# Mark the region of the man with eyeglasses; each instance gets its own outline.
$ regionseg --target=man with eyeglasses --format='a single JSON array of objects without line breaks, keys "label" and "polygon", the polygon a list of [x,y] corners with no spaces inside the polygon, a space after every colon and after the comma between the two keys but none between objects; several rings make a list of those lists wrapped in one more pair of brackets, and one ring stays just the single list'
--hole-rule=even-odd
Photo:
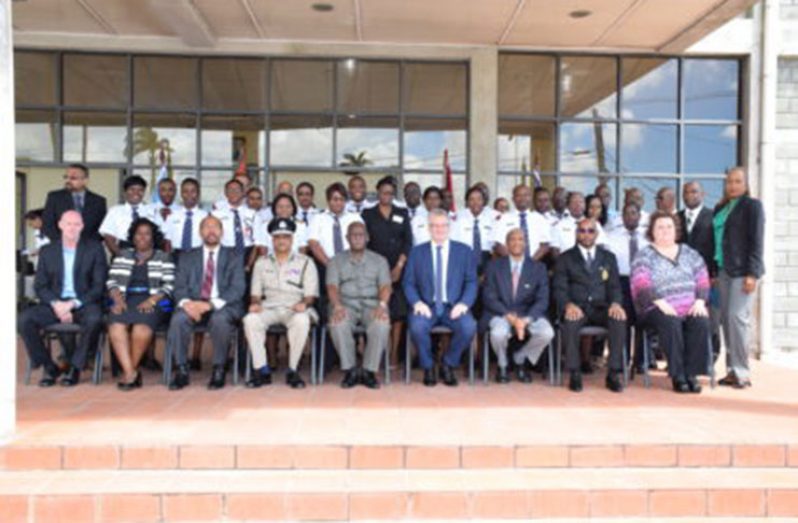
[{"label": "man with eyeglasses", "polygon": [[315,187],[309,182],[304,181],[298,184],[296,188],[296,195],[298,207],[296,218],[304,222],[306,226],[310,226],[312,219],[321,211],[314,206]]},{"label": "man with eyeglasses", "polygon": [[598,230],[595,220],[584,218],[577,222],[576,245],[565,251],[558,257],[552,286],[558,315],[562,320],[562,336],[565,353],[566,368],[570,372],[569,389],[579,393],[583,389],[580,368],[580,329],[585,326],[600,326],[608,329],[609,348],[608,371],[605,383],[607,388],[614,392],[620,392],[624,389],[620,376],[623,369],[623,352],[626,341],[626,314],[622,305],[623,299],[616,257],[609,251],[595,244]]},{"label": "man with eyeglasses", "polygon": [[44,234],[52,241],[60,240],[61,234],[58,224],[62,214],[68,210],[75,210],[80,213],[83,221],[83,227],[81,235],[81,240],[92,239],[103,241],[98,231],[107,211],[107,206],[105,198],[91,191],[87,187],[89,179],[89,169],[83,164],[72,164],[67,167],[66,172],[63,176],[65,188],[48,193],[42,216]]}]

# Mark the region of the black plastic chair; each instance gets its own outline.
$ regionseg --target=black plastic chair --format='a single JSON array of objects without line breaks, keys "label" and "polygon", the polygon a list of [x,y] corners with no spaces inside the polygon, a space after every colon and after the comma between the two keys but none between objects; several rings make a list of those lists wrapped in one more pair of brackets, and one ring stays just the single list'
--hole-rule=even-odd
[{"label": "black plastic chair", "polygon": [[[316,370],[316,349],[318,337],[317,331],[321,330],[321,336],[323,337],[325,333],[323,328],[317,326],[311,325],[310,331],[311,359],[310,380],[312,385],[317,385]],[[274,324],[269,327],[267,331],[267,336],[271,335],[276,336],[283,336],[287,335],[287,327],[281,324]],[[249,381],[252,371],[252,360],[251,353],[247,348],[247,363],[245,375],[245,381]]]},{"label": "black plastic chair", "polygon": [[[585,326],[579,329],[579,338],[590,337],[602,339],[606,339],[609,334],[608,328],[597,326]],[[558,332],[557,355],[557,385],[563,384],[562,371],[563,350],[562,343],[562,335]],[[629,368],[626,348],[624,347],[622,351],[623,378],[624,386],[628,386],[629,378]]]},{"label": "black plastic chair", "polygon": [[[229,341],[228,350],[231,345],[233,348],[234,359],[233,378],[233,385],[237,385],[239,381],[239,341],[240,337],[239,332],[240,328],[238,325],[233,331]],[[163,383],[168,386],[172,373],[174,355],[168,343],[166,343],[164,352],[163,373]],[[199,333],[203,334],[211,332],[207,325],[197,325],[192,329],[195,334]],[[154,336],[165,336],[168,331],[168,326],[166,330],[157,330]]]},{"label": "black plastic chair", "polygon": [[[641,327],[637,329],[633,328],[633,338],[637,331],[643,338],[642,344],[643,358],[643,379],[645,388],[649,388],[651,384],[651,380],[649,370],[649,366],[650,362],[649,357],[650,354],[648,337],[644,328]],[[712,341],[712,336],[710,331],[707,340],[707,354],[708,358],[707,363],[707,374],[710,379],[710,386],[713,390],[716,385],[714,365]]]},{"label": "black plastic chair", "polygon": [[[482,356],[483,372],[483,383],[487,384],[489,380],[489,368],[490,346],[490,332],[489,329],[483,334],[483,352]],[[552,340],[545,349],[547,353],[548,361],[548,370],[549,384],[553,386],[555,382],[554,341]]]},{"label": "black plastic chair", "polygon": [[[80,324],[72,323],[55,323],[42,328],[42,333],[45,338],[45,344],[49,353],[52,354],[52,341],[61,336],[70,336],[77,344],[77,338],[81,333],[82,328]],[[92,383],[97,386],[100,382],[102,371],[102,351],[105,344],[106,336],[105,330],[101,329],[99,334],[95,356],[95,362],[92,377]],[[24,378],[24,384],[29,386],[33,369],[33,365],[26,352],[26,366]]]},{"label": "black plastic chair", "polygon": [[[412,341],[410,333],[408,331],[406,338],[405,365],[405,384],[409,384],[411,380],[411,353]],[[474,380],[475,354],[477,350],[476,344],[477,336],[476,334],[471,343],[469,351],[469,384],[474,385]],[[434,326],[430,332],[430,336],[433,337],[443,335],[452,335],[452,330],[444,326]]]}]

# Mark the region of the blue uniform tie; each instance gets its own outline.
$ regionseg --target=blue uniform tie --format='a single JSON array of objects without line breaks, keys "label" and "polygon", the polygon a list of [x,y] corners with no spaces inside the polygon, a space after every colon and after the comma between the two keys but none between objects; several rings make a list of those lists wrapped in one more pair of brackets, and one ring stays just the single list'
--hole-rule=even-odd
[{"label": "blue uniform tie", "polygon": [[244,240],[242,224],[241,219],[239,213],[237,209],[233,209],[234,219],[235,246],[235,249],[238,254],[243,254],[244,248]]},{"label": "blue uniform tie", "polygon": [[524,235],[525,243],[528,250],[530,246],[529,239],[529,235],[527,221],[526,211],[520,213],[520,225]]},{"label": "blue uniform tie", "polygon": [[191,248],[192,244],[192,235],[193,225],[192,221],[193,211],[187,209],[186,214],[186,218],[184,224],[182,233],[181,246],[181,250],[187,250]]},{"label": "blue uniform tie", "polygon": [[473,234],[472,239],[472,248],[474,253],[478,263],[481,256],[482,247],[481,249],[481,233],[479,225],[479,218],[476,218],[474,222]]},{"label": "blue uniform tie", "polygon": [[435,294],[434,298],[435,312],[436,316],[440,316],[444,313],[443,295],[442,297],[443,288],[442,245],[438,245],[436,248],[436,260],[435,283]]}]

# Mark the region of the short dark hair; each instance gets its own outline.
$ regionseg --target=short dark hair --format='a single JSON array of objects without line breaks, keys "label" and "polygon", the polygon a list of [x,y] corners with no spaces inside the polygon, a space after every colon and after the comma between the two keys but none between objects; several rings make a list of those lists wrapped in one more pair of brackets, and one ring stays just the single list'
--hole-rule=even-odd
[{"label": "short dark hair", "polygon": [[483,205],[487,205],[487,199],[484,190],[480,187],[475,185],[470,187],[466,193],[465,198],[466,205],[471,194],[476,192],[482,195]]},{"label": "short dark hair", "polygon": [[533,192],[533,196],[537,196],[538,194],[543,193],[550,194],[550,193],[549,189],[543,186],[539,186],[535,188]]},{"label": "short dark hair", "polygon": [[309,182],[305,181],[298,183],[296,190],[297,194],[301,188],[305,187],[309,189],[311,193],[311,194],[315,194],[315,188],[313,184]]},{"label": "short dark hair", "polygon": [[89,168],[85,164],[79,163],[72,163],[67,166],[67,168],[77,169],[82,171],[86,177],[89,177]]},{"label": "short dark hair", "polygon": [[37,209],[32,209],[28,211],[24,214],[24,220],[41,219],[43,216],[43,208],[35,208]]},{"label": "short dark hair", "polygon": [[340,182],[336,182],[331,184],[326,188],[325,195],[327,200],[329,201],[334,193],[339,193],[345,200],[348,199],[348,192],[346,187]]},{"label": "short dark hair", "polygon": [[246,191],[246,195],[248,195],[252,192],[257,192],[261,194],[262,197],[263,195],[263,191],[260,187],[254,186],[252,187],[251,187]]},{"label": "short dark hair", "polygon": [[129,188],[135,186],[139,186],[146,189],[147,185],[146,180],[142,176],[138,175],[132,175],[125,178],[123,184],[123,190],[125,191]]},{"label": "short dark hair", "polygon": [[679,241],[681,234],[681,224],[679,218],[674,214],[661,211],[655,211],[650,215],[649,222],[646,233],[646,238],[651,242],[653,242],[653,232],[656,222],[662,219],[671,219],[674,225],[676,234],[676,241]]},{"label": "short dark hair", "polygon": [[384,185],[391,185],[396,192],[397,188],[397,181],[393,176],[389,175],[382,178],[377,182],[376,189],[378,190]]},{"label": "short dark hair", "polygon": [[199,192],[201,189],[200,184],[198,180],[197,179],[192,177],[189,177],[182,180],[181,185],[180,183],[181,188],[186,185],[194,185],[197,189]]},{"label": "short dark hair", "polygon": [[234,184],[238,185],[243,192],[245,188],[243,184],[238,180],[234,178],[229,180],[225,183],[224,187],[225,191],[230,185]]},{"label": "short dark hair", "polygon": [[168,178],[163,178],[160,180],[159,180],[157,185],[160,186],[161,184],[170,183],[176,185],[176,182],[171,178],[170,178],[166,177]]},{"label": "short dark hair", "polygon": [[139,227],[144,226],[150,227],[153,240],[153,249],[161,249],[164,242],[164,236],[157,224],[145,217],[139,217],[132,222],[128,230],[128,235],[127,240],[132,246],[135,234]]},{"label": "short dark hair", "polygon": [[423,193],[422,199],[426,200],[426,199],[430,194],[435,193],[439,196],[439,198],[443,199],[443,194],[442,190],[438,187],[433,185],[426,188]]},{"label": "short dark hair", "polygon": [[277,216],[276,211],[276,206],[279,201],[283,199],[287,199],[290,203],[293,209],[291,214],[292,216],[296,215],[298,208],[295,200],[293,196],[285,193],[281,193],[276,195],[271,204],[271,208],[272,214],[275,218]]}]

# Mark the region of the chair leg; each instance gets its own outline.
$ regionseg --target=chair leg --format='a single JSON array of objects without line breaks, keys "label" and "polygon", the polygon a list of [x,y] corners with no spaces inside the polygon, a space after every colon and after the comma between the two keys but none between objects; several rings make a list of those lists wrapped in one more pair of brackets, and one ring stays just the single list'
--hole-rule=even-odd
[{"label": "chair leg", "polygon": [[470,347],[469,362],[469,384],[473,386],[474,385],[475,363],[475,359],[476,353],[478,349],[478,337],[479,336],[475,335]]},{"label": "chair leg", "polygon": [[105,337],[106,339],[105,333],[101,333],[98,340],[98,346],[95,355],[95,359],[92,380],[94,385],[99,385],[102,379],[103,365],[104,353],[106,342]]},{"label": "chair leg", "polygon": [[165,343],[164,354],[163,372],[163,376],[162,380],[164,385],[168,386],[171,378],[173,361],[173,357],[170,345],[171,344]]},{"label": "chair leg", "polygon": [[233,372],[233,385],[237,387],[239,380],[239,359],[240,347],[238,341],[238,330],[237,328],[233,330],[231,341],[233,348],[234,354],[233,363],[234,367]]},{"label": "chair leg", "polygon": [[320,327],[321,335],[320,333],[321,339],[319,340],[318,347],[314,347],[314,350],[318,349],[318,355],[315,360],[316,362],[316,381],[319,385],[323,384],[325,379],[326,343],[326,327]]},{"label": "chair leg", "polygon": [[311,364],[310,362],[311,385],[318,385],[323,383],[323,375],[317,365],[316,349],[317,343],[317,328],[311,327]]},{"label": "chair leg", "polygon": [[649,355],[650,354],[648,340],[645,330],[641,330],[641,334],[643,338],[642,346],[643,354],[643,372],[644,388],[650,388]]},{"label": "chair leg", "polygon": [[410,338],[409,332],[407,335],[405,351],[405,384],[410,384],[411,364],[411,352],[412,342]]},{"label": "chair leg", "polygon": [[708,372],[710,380],[710,385],[711,389],[714,389],[716,385],[715,378],[715,367],[713,359],[712,335],[710,331],[707,344],[708,350]]},{"label": "chair leg", "polygon": [[628,357],[625,345],[622,349],[622,354],[623,376],[623,381],[624,387],[628,387],[629,381],[629,374]]},{"label": "chair leg", "polygon": [[489,330],[484,333],[483,351],[482,355],[483,361],[483,373],[483,384],[487,385],[488,381],[489,367],[490,338],[490,332]]},{"label": "chair leg", "polygon": [[557,369],[556,373],[557,379],[557,385],[560,386],[563,384],[562,367],[562,353],[563,349],[562,344],[562,337],[561,333],[558,337],[557,350],[557,354],[556,363]]},{"label": "chair leg", "polygon": [[388,345],[383,352],[384,364],[384,368],[385,376],[384,381],[386,385],[390,385],[390,352],[391,342],[389,339]]},{"label": "chair leg", "polygon": [[26,385],[30,385],[31,377],[33,368],[32,363],[26,352],[26,363],[24,377],[24,384]]},{"label": "chair leg", "polygon": [[555,377],[554,346],[554,340],[549,342],[549,343],[546,349],[548,356],[548,362],[549,366],[548,371],[549,376],[548,377],[550,386],[555,386]]}]

